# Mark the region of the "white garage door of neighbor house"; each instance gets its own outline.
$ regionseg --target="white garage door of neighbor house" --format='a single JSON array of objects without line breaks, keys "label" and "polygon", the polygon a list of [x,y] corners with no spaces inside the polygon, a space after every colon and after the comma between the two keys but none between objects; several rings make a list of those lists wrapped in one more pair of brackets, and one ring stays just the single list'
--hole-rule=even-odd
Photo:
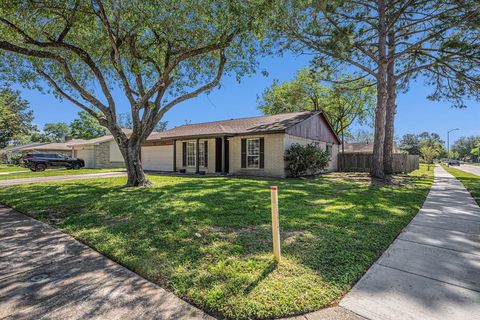
[{"label": "white garage door of neighbor house", "polygon": [[173,171],[173,145],[168,145],[164,146],[154,146],[142,147],[142,152],[141,156],[143,168],[144,170],[161,171]]},{"label": "white garage door of neighbor house", "polygon": [[88,150],[82,149],[84,150],[76,150],[75,153],[75,157],[80,159],[84,160],[85,164],[85,168],[94,168],[94,159],[93,154],[94,154],[93,150]]}]

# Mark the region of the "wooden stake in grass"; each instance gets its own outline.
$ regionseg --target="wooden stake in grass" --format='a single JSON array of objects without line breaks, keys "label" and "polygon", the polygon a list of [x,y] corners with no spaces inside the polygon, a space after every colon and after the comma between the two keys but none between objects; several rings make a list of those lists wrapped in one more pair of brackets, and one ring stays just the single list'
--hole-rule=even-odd
[{"label": "wooden stake in grass", "polygon": [[278,204],[278,186],[271,186],[271,190],[272,224],[273,246],[274,255],[277,262],[280,262],[281,258],[280,239],[279,223]]}]

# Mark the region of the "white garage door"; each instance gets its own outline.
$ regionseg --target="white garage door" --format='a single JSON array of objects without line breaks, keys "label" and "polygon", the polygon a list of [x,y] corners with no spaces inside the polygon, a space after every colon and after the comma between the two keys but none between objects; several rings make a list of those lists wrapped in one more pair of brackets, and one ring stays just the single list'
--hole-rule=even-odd
[{"label": "white garage door", "polygon": [[173,171],[173,145],[168,145],[164,146],[154,146],[142,147],[142,154],[141,156],[143,168],[144,170],[161,171]]},{"label": "white garage door", "polygon": [[81,159],[84,160],[85,164],[85,168],[94,168],[94,154],[93,150],[85,149],[81,149],[83,150],[75,150],[75,158]]}]

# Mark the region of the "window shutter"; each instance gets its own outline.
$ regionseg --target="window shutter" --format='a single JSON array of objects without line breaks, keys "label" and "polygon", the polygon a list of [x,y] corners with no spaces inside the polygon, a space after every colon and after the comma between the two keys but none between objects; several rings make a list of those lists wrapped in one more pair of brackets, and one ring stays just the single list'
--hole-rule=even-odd
[{"label": "window shutter", "polygon": [[241,168],[246,168],[246,164],[247,160],[246,153],[246,139],[241,139]]},{"label": "window shutter", "polygon": [[184,142],[182,144],[182,163],[183,167],[186,167],[186,162],[187,158],[186,160],[187,152],[187,144],[188,143]]},{"label": "window shutter", "polygon": [[204,141],[204,167],[208,167],[208,141]]},{"label": "window shutter", "polygon": [[259,166],[262,170],[264,167],[264,138],[260,138],[260,162]]}]

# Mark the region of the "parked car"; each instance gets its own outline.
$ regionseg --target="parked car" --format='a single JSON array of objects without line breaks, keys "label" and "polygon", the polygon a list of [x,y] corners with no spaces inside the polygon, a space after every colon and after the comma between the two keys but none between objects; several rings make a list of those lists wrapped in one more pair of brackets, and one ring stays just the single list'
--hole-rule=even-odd
[{"label": "parked car", "polygon": [[460,166],[461,162],[458,160],[450,160],[448,163],[449,166]]},{"label": "parked car", "polygon": [[34,153],[25,155],[22,160],[22,165],[32,171],[43,171],[48,168],[60,168],[75,169],[79,169],[85,166],[84,160],[80,159],[72,158],[62,154],[46,153]]}]

